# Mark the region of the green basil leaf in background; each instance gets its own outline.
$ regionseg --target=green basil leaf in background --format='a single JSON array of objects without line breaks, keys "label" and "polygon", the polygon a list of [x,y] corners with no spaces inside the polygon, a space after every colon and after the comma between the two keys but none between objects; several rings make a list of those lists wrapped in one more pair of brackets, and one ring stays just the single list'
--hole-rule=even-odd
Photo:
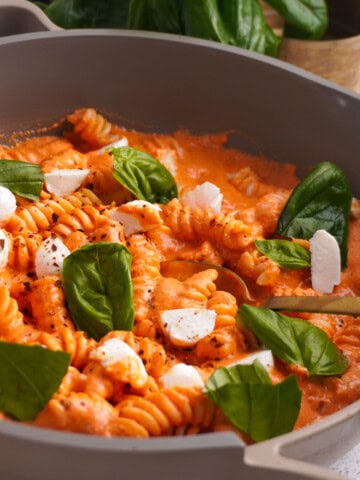
[{"label": "green basil leaf in background", "polygon": [[156,159],[145,152],[129,147],[121,147],[119,148],[113,148],[109,150],[114,158],[114,171],[113,176],[118,181],[128,190],[138,198],[153,203],[165,203],[178,196],[176,181],[169,171]]},{"label": "green basil leaf in background", "polygon": [[220,42],[227,44],[229,43],[234,44],[235,42],[230,33],[227,29],[224,23],[220,13],[217,0],[182,0],[182,16],[185,34],[192,36],[203,38]]},{"label": "green basil leaf in background", "polygon": [[65,296],[74,322],[77,328],[84,331],[97,340],[107,333],[113,330],[131,330],[133,326],[134,313],[132,283],[130,271],[131,265],[131,254],[123,245],[115,243],[102,242],[86,245],[75,251],[65,258],[63,266],[63,277]]},{"label": "green basil leaf in background", "polygon": [[219,0],[219,9],[224,23],[231,34],[233,39],[231,43],[238,46],[261,53],[264,53],[275,57],[280,43],[280,38],[275,35],[270,27],[266,23],[262,9],[256,0]]},{"label": "green basil leaf in background", "polygon": [[243,326],[250,331],[268,348],[279,358],[291,364],[299,365],[305,367],[310,375],[338,375],[344,373],[348,367],[348,361],[341,351],[330,339],[325,332],[306,321],[298,318],[293,318],[277,313],[272,310],[243,304],[238,311],[237,321],[239,326]]},{"label": "green basil leaf in background", "polygon": [[96,27],[105,28],[125,28],[127,21],[129,2],[131,0],[109,0],[105,1],[93,0],[54,0],[43,10],[53,22],[64,28],[92,28]]},{"label": "green basil leaf in background", "polygon": [[257,360],[251,365],[237,365],[227,368],[221,367],[214,372],[205,385],[204,390],[211,400],[218,406],[233,425],[256,441],[262,441],[292,431],[299,413],[302,393],[298,386],[296,376],[292,374],[280,383],[273,385],[265,368]]},{"label": "green basil leaf in background", "polygon": [[347,262],[349,223],[352,194],[348,181],[343,171],[335,165],[329,162],[324,162],[317,165],[296,187],[289,198],[281,214],[277,226],[277,233],[284,236],[309,240],[318,230],[323,229],[333,235],[338,242],[341,253],[342,268],[346,267]]},{"label": "green basil leaf in background", "polygon": [[28,162],[13,160],[0,160],[0,184],[10,190],[15,194],[31,200],[38,201],[42,188],[44,180],[44,176],[39,166]]},{"label": "green basil leaf in background", "polygon": [[286,240],[279,240],[275,239],[273,240],[255,240],[255,245],[260,252],[275,262],[283,268],[292,269],[296,269],[309,268],[311,264],[310,252],[302,246],[294,242]]},{"label": "green basil leaf in background", "polygon": [[0,341],[0,411],[13,418],[24,421],[32,421],[45,406],[52,396],[58,389],[67,371],[70,361],[70,354],[62,351],[53,351],[38,345],[30,346]]},{"label": "green basil leaf in background", "polygon": [[139,29],[158,31],[169,33],[182,34],[183,32],[181,25],[180,12],[180,0],[130,0],[128,17],[127,22],[127,28],[141,30]]},{"label": "green basil leaf in background", "polygon": [[267,0],[267,3],[272,7],[284,18],[286,26],[284,35],[298,38],[311,39],[320,39],[326,31],[328,24],[328,12],[326,0]]}]

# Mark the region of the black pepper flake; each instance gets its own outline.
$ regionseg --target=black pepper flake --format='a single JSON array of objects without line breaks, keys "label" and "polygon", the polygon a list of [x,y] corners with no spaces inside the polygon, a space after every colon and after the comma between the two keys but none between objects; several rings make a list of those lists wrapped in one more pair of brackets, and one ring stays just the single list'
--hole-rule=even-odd
[{"label": "black pepper flake", "polygon": [[58,248],[57,248],[56,244],[52,244],[51,246],[51,250],[54,252],[57,251]]},{"label": "black pepper flake", "polygon": [[57,221],[59,217],[59,215],[54,212],[52,214],[52,220],[54,223],[57,222]]}]

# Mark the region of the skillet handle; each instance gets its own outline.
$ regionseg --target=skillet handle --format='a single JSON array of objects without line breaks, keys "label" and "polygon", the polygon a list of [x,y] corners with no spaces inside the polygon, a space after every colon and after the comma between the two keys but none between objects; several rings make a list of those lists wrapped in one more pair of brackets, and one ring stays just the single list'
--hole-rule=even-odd
[{"label": "skillet handle", "polygon": [[0,37],[18,34],[45,31],[52,31],[61,30],[61,28],[51,22],[42,10],[34,4],[25,0],[0,0]]}]

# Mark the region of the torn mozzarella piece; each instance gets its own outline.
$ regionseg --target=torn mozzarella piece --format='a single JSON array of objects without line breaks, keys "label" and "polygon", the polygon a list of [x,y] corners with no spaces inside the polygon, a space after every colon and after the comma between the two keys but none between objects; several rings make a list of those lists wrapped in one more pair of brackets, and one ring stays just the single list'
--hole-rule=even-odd
[{"label": "torn mozzarella piece", "polygon": [[101,345],[94,349],[90,354],[90,358],[100,361],[101,365],[106,369],[113,369],[118,379],[129,383],[135,387],[140,388],[146,384],[148,379],[148,375],[141,358],[137,354],[130,346],[120,339],[116,338],[112,338],[107,340]]},{"label": "torn mozzarella piece", "polygon": [[160,324],[165,334],[175,346],[188,347],[195,345],[200,340],[213,331],[215,326],[216,314],[214,310],[199,309],[193,308],[187,308],[183,309],[176,309],[163,311],[160,316]]},{"label": "torn mozzarella piece", "polygon": [[148,231],[149,230],[160,225],[161,223],[160,211],[161,211],[159,206],[143,200],[133,200],[135,201],[128,202],[115,209],[110,212],[110,218],[115,221],[120,222],[123,226],[125,235],[127,236],[135,233]]},{"label": "torn mozzarella piece", "polygon": [[228,367],[230,367],[236,365],[248,365],[252,364],[256,361],[254,360],[259,360],[265,368],[269,371],[274,367],[274,358],[271,350],[263,350],[251,355],[249,355],[227,366]]},{"label": "torn mozzarella piece", "polygon": [[312,287],[320,292],[325,294],[330,293],[333,291],[334,286],[339,284],[341,280],[341,258],[340,249],[337,241],[334,236],[322,229],[317,231],[310,240],[311,264],[311,271]]},{"label": "torn mozzarella piece", "polygon": [[35,271],[38,278],[50,275],[60,275],[62,271],[63,263],[64,259],[70,254],[70,251],[65,245],[60,238],[56,237],[50,237],[43,241],[40,247],[37,251],[35,257]]},{"label": "torn mozzarella piece", "polygon": [[126,146],[128,146],[128,141],[126,137],[122,137],[122,138],[97,150],[98,155],[106,153],[107,149],[112,148],[118,148]]},{"label": "torn mozzarella piece", "polygon": [[219,188],[215,185],[209,182],[204,182],[203,184],[199,185],[191,191],[183,195],[182,202],[186,205],[192,208],[198,208],[203,209],[210,208],[214,213],[218,213],[221,211],[221,207],[223,196]]},{"label": "torn mozzarella piece", "polygon": [[8,261],[9,253],[9,239],[6,233],[3,229],[0,229],[0,270],[3,270],[6,266]]},{"label": "torn mozzarella piece", "polygon": [[167,168],[174,177],[177,175],[177,168],[175,152],[172,150],[164,149],[160,149],[162,150],[158,152],[158,157],[160,162]]},{"label": "torn mozzarella piece", "polygon": [[0,221],[3,221],[10,217],[15,211],[16,209],[16,198],[14,194],[7,188],[2,186],[0,186]]},{"label": "torn mozzarella piece", "polygon": [[170,388],[174,386],[194,386],[203,387],[204,383],[197,369],[193,366],[182,363],[178,363],[171,368],[164,374],[159,378],[165,388]]},{"label": "torn mozzarella piece", "polygon": [[70,195],[79,188],[91,170],[87,169],[62,169],[60,170],[55,170],[51,172],[44,174],[45,184],[46,188],[48,192],[60,197],[66,195]]}]

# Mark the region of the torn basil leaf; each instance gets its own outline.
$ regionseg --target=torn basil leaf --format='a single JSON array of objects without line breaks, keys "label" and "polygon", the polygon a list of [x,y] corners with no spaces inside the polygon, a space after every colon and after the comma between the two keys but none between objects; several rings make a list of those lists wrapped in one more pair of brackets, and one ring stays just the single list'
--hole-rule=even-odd
[{"label": "torn basil leaf", "polygon": [[276,239],[272,240],[255,240],[255,245],[259,251],[283,268],[290,269],[296,269],[309,268],[311,264],[310,253],[306,248],[294,242],[286,240],[279,240]]},{"label": "torn basil leaf", "polygon": [[134,317],[133,293],[130,269],[131,265],[131,254],[122,244],[101,242],[83,246],[65,258],[63,266],[63,277],[65,296],[74,322],[77,328],[86,332],[90,336],[98,340],[107,333],[113,330],[132,330]]},{"label": "torn basil leaf", "polygon": [[346,268],[347,260],[350,212],[352,197],[351,189],[344,173],[340,168],[329,162],[324,162],[317,165],[296,187],[289,198],[281,214],[277,226],[277,234],[284,236],[309,240],[317,231],[323,229],[335,237],[340,247],[342,268]]},{"label": "torn basil leaf", "polygon": [[39,201],[39,196],[41,192],[44,181],[44,176],[39,166],[28,162],[13,160],[8,160],[0,160],[0,185],[6,187],[15,194],[34,201]]},{"label": "torn basil leaf", "polygon": [[114,156],[114,170],[113,174],[114,178],[139,199],[154,203],[165,203],[178,196],[178,192],[176,182],[171,173],[156,159],[147,153],[131,147],[121,147],[119,148],[112,148],[108,150]]},{"label": "torn basil leaf", "polygon": [[281,382],[273,385],[266,370],[259,361],[255,360],[252,365],[235,365],[229,368],[221,367],[214,372],[205,385],[204,390],[211,400],[219,407],[230,422],[237,428],[251,437],[254,441],[262,441],[292,431],[299,413],[302,393],[298,385],[296,375],[291,375]]},{"label": "torn basil leaf", "polygon": [[70,363],[70,354],[62,351],[53,351],[38,345],[30,346],[0,341],[0,411],[13,418],[24,421],[32,421],[45,406],[52,396],[58,389]]},{"label": "torn basil leaf", "polygon": [[243,326],[250,331],[268,348],[280,359],[289,363],[305,367],[310,375],[338,375],[344,373],[348,367],[348,361],[341,351],[330,339],[325,332],[306,321],[298,318],[289,317],[266,308],[262,308],[243,304],[238,311],[237,322],[239,326]]}]

